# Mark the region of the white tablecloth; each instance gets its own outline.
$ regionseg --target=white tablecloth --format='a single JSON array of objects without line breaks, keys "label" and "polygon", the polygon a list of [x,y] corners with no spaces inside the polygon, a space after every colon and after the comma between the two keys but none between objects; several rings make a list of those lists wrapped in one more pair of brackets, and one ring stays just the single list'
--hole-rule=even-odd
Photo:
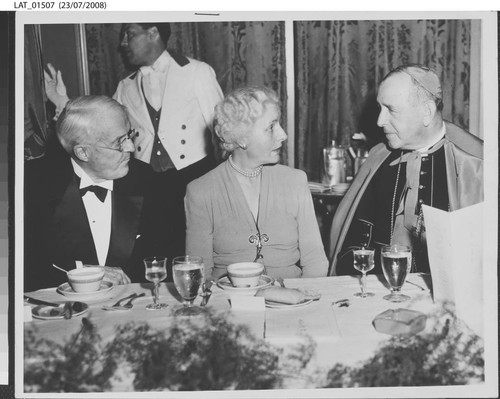
[{"label": "white tablecloth", "polygon": [[[316,354],[312,364],[316,367],[329,367],[338,362],[347,365],[353,365],[370,357],[381,342],[388,340],[390,336],[377,332],[371,324],[375,316],[388,309],[409,308],[429,313],[434,307],[428,285],[429,277],[411,273],[407,280],[417,284],[422,288],[406,283],[401,291],[413,298],[409,302],[393,303],[384,300],[383,296],[389,293],[383,276],[367,275],[367,290],[376,294],[368,298],[359,298],[352,295],[360,290],[359,276],[347,276],[295,279],[284,280],[287,286],[320,292],[322,298],[305,306],[286,309],[272,309],[266,308],[264,316],[257,314],[253,317],[235,314],[235,320],[246,323],[258,334],[264,334],[269,343],[286,348],[290,348],[304,340],[304,334],[311,336],[317,345]],[[139,322],[146,322],[153,327],[163,329],[174,320],[172,316],[173,311],[181,306],[179,297],[173,284],[162,283],[160,287],[161,301],[170,304],[166,310],[156,311],[147,311],[144,306],[152,302],[152,284],[134,284],[114,287],[104,299],[86,302],[91,306],[87,315],[98,328],[99,333],[104,340],[112,340],[116,326],[130,321]],[[26,329],[33,329],[36,325],[37,335],[48,339],[61,340],[77,332],[81,326],[81,317],[76,317],[69,320],[34,320],[24,324]],[[135,292],[145,292],[146,296],[135,300],[133,310],[111,312],[102,310],[101,306],[114,304],[117,299]],[[212,296],[207,307],[226,314],[231,314],[228,292],[214,285]],[[48,301],[63,301],[67,299],[52,288],[28,293],[31,297]],[[343,299],[349,299],[349,307],[340,307],[331,303]],[[194,303],[199,304],[201,297]]]}]

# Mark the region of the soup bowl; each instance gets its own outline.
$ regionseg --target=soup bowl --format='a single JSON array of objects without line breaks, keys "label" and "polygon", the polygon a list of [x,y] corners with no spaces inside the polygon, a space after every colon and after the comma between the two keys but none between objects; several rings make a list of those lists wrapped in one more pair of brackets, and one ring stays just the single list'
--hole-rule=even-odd
[{"label": "soup bowl", "polygon": [[241,262],[228,265],[227,270],[228,277],[234,287],[254,287],[258,285],[260,278],[264,271],[264,267],[262,264],[254,262]]},{"label": "soup bowl", "polygon": [[105,274],[104,268],[99,266],[89,266],[91,267],[86,267],[74,269],[68,271],[67,275],[69,283],[75,292],[94,292],[99,290],[100,286]]}]

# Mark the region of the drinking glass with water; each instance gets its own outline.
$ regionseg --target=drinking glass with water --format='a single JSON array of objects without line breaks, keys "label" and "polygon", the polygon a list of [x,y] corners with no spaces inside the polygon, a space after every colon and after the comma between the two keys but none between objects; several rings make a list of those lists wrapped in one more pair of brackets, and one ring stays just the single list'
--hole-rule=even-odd
[{"label": "drinking glass with water", "polygon": [[183,300],[183,307],[175,312],[176,315],[187,316],[197,315],[203,312],[203,309],[197,306],[193,306],[193,302],[197,296],[201,285],[204,281],[204,269],[203,258],[191,255],[187,255],[185,256],[177,257],[173,259],[173,278],[174,284],[179,294]]},{"label": "drinking glass with water", "polygon": [[392,302],[401,302],[409,300],[409,296],[405,295],[400,292],[411,266],[412,255],[411,250],[408,246],[393,244],[395,245],[386,246],[382,247],[381,252],[382,269],[385,277],[391,288],[391,293],[383,297],[385,299]]}]

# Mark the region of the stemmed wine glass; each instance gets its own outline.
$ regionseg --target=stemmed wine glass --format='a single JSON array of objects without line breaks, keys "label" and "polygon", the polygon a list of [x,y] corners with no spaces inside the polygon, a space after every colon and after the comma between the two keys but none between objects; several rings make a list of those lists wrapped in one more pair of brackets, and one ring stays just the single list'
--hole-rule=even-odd
[{"label": "stemmed wine glass", "polygon": [[364,298],[374,296],[374,293],[370,292],[366,292],[365,283],[366,277],[366,273],[374,268],[375,265],[374,260],[374,249],[365,247],[358,247],[353,250],[353,257],[354,259],[353,264],[354,268],[362,273],[361,280],[361,292],[355,293],[354,296]]},{"label": "stemmed wine glass", "polygon": [[143,260],[145,265],[145,278],[149,281],[154,282],[154,303],[146,306],[146,309],[151,310],[158,310],[166,308],[168,305],[164,303],[159,303],[159,283],[167,277],[167,271],[166,266],[167,258],[160,256],[153,257],[148,257]]},{"label": "stemmed wine glass", "polygon": [[174,258],[172,267],[173,271],[173,279],[175,287],[182,298],[184,306],[176,311],[174,315],[189,316],[198,315],[204,311],[203,309],[197,306],[193,306],[193,302],[198,295],[200,286],[204,280],[204,267],[203,260],[200,256],[187,255]]},{"label": "stemmed wine glass", "polygon": [[408,271],[410,270],[412,258],[411,249],[407,246],[396,244],[382,247],[381,252],[382,269],[385,277],[390,286],[391,292],[390,294],[383,297],[385,299],[392,302],[401,302],[409,300],[410,297],[400,293],[401,289],[405,281]]}]

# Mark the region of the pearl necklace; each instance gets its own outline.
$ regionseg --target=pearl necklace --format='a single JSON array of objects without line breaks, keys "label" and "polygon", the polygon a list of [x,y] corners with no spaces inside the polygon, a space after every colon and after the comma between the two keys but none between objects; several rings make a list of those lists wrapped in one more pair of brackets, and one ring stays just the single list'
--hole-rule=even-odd
[{"label": "pearl necklace", "polygon": [[264,165],[261,165],[254,169],[250,171],[247,171],[242,169],[235,165],[232,159],[232,155],[230,155],[228,159],[230,166],[237,172],[246,177],[253,178],[257,177],[261,174],[263,166]]}]

